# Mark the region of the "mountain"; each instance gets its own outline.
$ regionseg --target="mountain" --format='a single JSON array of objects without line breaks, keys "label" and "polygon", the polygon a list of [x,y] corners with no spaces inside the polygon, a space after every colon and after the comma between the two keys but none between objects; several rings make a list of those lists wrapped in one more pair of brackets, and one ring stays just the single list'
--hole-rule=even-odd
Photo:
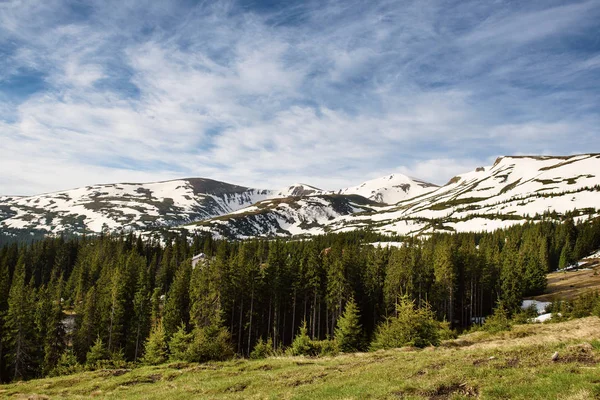
[{"label": "mountain", "polygon": [[340,190],[336,193],[344,195],[353,194],[359,195],[379,203],[392,204],[433,191],[439,186],[429,183],[400,174],[392,174],[387,176],[367,181],[358,186],[348,188]]},{"label": "mountain", "polygon": [[151,183],[127,183],[94,185],[71,190],[26,197],[0,197],[0,229],[3,233],[18,230],[40,230],[54,233],[63,232],[99,232],[103,230],[132,229],[139,230],[157,227],[178,225],[225,214],[245,207],[264,199],[283,196],[275,191],[262,189],[255,189],[202,178],[183,179]]},{"label": "mountain", "polygon": [[190,231],[206,231],[221,237],[242,239],[260,236],[265,237],[303,235],[314,235],[326,233],[328,225],[337,218],[344,216],[349,216],[364,212],[372,212],[379,205],[375,202],[358,195],[319,194],[305,197],[288,197],[261,201],[249,207],[215,218],[184,226]]},{"label": "mountain", "polygon": [[384,233],[405,235],[428,234],[435,231],[488,231],[543,218],[559,219],[568,214],[580,218],[598,215],[600,206],[600,154],[584,154],[571,156],[510,156],[498,158],[494,164],[454,177],[445,185],[440,187],[399,174],[395,174],[365,182],[358,186],[332,191],[325,191],[306,184],[294,184],[279,190],[255,189],[202,178],[194,178],[152,183],[129,183],[97,185],[59,192],[26,197],[0,196],[0,233],[33,232],[91,232],[127,230],[148,231],[156,228],[173,227],[210,232],[219,236],[233,238],[309,235],[360,229],[369,229]]},{"label": "mountain", "polygon": [[[372,203],[356,212],[340,214],[331,218],[314,221],[309,229],[301,229],[302,225],[295,225],[291,232],[277,222],[303,214],[303,210],[296,207],[293,211],[279,207],[276,211],[266,207],[255,211],[260,213],[263,235],[287,236],[352,230],[365,228],[384,233],[405,235],[426,234],[436,231],[463,232],[490,231],[529,221],[539,220],[544,217],[557,219],[569,213],[582,218],[598,215],[600,208],[600,154],[587,154],[566,157],[532,156],[500,157],[492,166],[482,167],[470,172],[452,178],[446,185],[420,195],[403,200],[392,206]],[[243,228],[252,219],[256,220],[257,216],[247,216],[242,208],[232,219],[220,218],[218,223],[212,220],[204,221],[203,225],[213,232],[226,237],[241,237],[247,234]],[[263,227],[267,221],[272,221],[272,230]],[[270,219],[276,213],[277,221]],[[368,188],[363,192],[364,196],[369,192]],[[331,210],[321,209],[324,213]]]}]

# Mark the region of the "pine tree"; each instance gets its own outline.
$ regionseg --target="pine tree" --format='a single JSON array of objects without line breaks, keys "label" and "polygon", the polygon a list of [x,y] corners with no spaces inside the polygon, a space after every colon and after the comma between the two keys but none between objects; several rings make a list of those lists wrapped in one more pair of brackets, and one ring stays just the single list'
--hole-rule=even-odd
[{"label": "pine tree", "polygon": [[134,317],[132,323],[132,331],[130,335],[130,340],[133,344],[134,351],[133,354],[133,360],[136,361],[141,353],[144,338],[147,337],[151,324],[151,305],[150,290],[147,271],[144,265],[142,266],[137,281],[137,288],[133,302]]},{"label": "pine tree", "polygon": [[63,322],[62,295],[63,283],[62,279],[51,281],[49,288],[50,299],[51,305],[46,323],[46,334],[44,340],[44,348],[43,371],[44,375],[48,374],[55,368],[66,348],[66,334]]},{"label": "pine tree", "polygon": [[335,339],[337,340],[340,350],[344,352],[356,352],[362,350],[363,338],[362,328],[359,320],[360,320],[359,310],[354,298],[351,298],[346,305],[344,313],[338,322],[335,332]]},{"label": "pine tree", "polygon": [[102,339],[98,336],[95,342],[86,355],[86,363],[87,367],[93,369],[101,367],[102,365],[110,360],[110,353],[106,348]]},{"label": "pine tree", "polygon": [[92,286],[85,296],[83,307],[78,314],[78,316],[74,338],[74,347],[75,353],[80,361],[81,362],[85,361],[85,356],[93,344],[96,336],[99,334],[99,329],[98,322],[100,318],[97,302],[96,288]]},{"label": "pine tree", "polygon": [[26,284],[25,279],[25,264],[24,257],[21,255],[14,272],[12,283],[8,299],[8,309],[4,324],[4,335],[3,339],[7,347],[7,357],[8,365],[12,365],[12,379],[18,379],[26,378],[32,375],[36,353],[36,344],[35,313],[34,290],[31,284]]},{"label": "pine tree", "polygon": [[157,365],[166,361],[167,357],[167,344],[164,327],[162,321],[153,328],[145,344],[145,353],[142,360],[143,363],[151,365]]},{"label": "pine tree", "polygon": [[187,326],[189,322],[189,307],[190,301],[189,294],[189,290],[191,271],[191,262],[188,261],[182,264],[176,274],[175,279],[167,295],[164,311],[163,321],[166,337],[169,338],[176,332],[178,327],[182,324]]}]

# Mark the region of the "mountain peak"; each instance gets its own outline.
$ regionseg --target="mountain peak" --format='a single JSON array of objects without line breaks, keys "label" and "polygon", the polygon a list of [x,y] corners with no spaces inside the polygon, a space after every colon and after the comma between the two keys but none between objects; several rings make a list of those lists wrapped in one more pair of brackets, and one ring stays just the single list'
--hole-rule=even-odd
[{"label": "mountain peak", "polygon": [[380,203],[391,204],[395,204],[401,201],[435,190],[438,186],[430,183],[415,179],[400,173],[392,173],[392,174],[366,181],[358,186],[342,189],[337,193],[342,194],[356,194]]},{"label": "mountain peak", "polygon": [[278,194],[284,197],[298,197],[314,195],[323,193],[323,190],[307,184],[301,183],[296,183],[281,189]]}]

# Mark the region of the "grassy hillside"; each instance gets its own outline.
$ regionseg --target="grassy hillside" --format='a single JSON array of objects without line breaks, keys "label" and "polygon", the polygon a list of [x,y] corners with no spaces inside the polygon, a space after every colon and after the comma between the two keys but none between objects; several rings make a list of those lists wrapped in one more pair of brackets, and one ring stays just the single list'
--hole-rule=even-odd
[{"label": "grassy hillside", "polygon": [[531,298],[540,301],[552,301],[555,299],[568,300],[572,300],[581,294],[596,290],[600,290],[600,258],[595,258],[591,259],[584,259],[580,269],[571,271],[558,272],[554,272],[547,275],[547,280],[548,284],[544,294],[537,296]]},{"label": "grassy hillside", "polygon": [[[600,319],[591,317],[555,324],[514,326],[512,331],[494,335],[483,332],[475,332],[444,343],[441,347],[421,350],[408,348],[370,353],[347,354],[332,358],[316,359],[297,357],[260,360],[236,360],[222,363],[196,364],[177,363],[131,370],[103,370],[55,378],[29,381],[0,386],[0,398],[83,398],[184,399],[198,398],[217,399],[464,399],[472,398],[493,399],[587,399],[600,398],[600,376],[598,367],[600,359]],[[552,362],[552,354],[559,352],[558,360]]]}]

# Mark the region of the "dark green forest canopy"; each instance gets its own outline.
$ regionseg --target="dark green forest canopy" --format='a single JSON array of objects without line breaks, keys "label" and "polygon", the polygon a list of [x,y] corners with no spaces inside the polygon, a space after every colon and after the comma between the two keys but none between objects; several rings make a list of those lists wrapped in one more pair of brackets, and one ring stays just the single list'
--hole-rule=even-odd
[{"label": "dark green forest canopy", "polygon": [[[416,305],[429,304],[437,319],[449,321],[455,329],[467,328],[477,317],[489,315],[500,300],[509,313],[518,309],[523,297],[542,293],[546,285],[546,273],[569,265],[600,247],[600,219],[596,218],[576,224],[570,218],[561,223],[546,221],[526,224],[490,233],[435,234],[427,238],[391,238],[364,231],[320,236],[303,240],[255,240],[234,242],[215,240],[208,236],[177,236],[166,244],[133,235],[55,238],[7,243],[0,248],[0,376],[5,381],[56,374],[66,362],[102,362],[106,356],[126,361],[144,361],[146,347],[153,349],[152,357],[164,359],[163,348],[171,343],[192,343],[199,360],[211,351],[198,337],[221,341],[228,350],[247,357],[259,340],[270,342],[275,349],[290,346],[302,325],[311,339],[320,340],[339,335],[338,323],[351,298],[362,330],[361,343],[368,343],[379,324],[396,313],[396,305],[403,299],[412,299]],[[368,244],[385,240],[403,241],[402,247],[375,247]],[[202,253],[203,257],[193,268],[191,258]]]}]

